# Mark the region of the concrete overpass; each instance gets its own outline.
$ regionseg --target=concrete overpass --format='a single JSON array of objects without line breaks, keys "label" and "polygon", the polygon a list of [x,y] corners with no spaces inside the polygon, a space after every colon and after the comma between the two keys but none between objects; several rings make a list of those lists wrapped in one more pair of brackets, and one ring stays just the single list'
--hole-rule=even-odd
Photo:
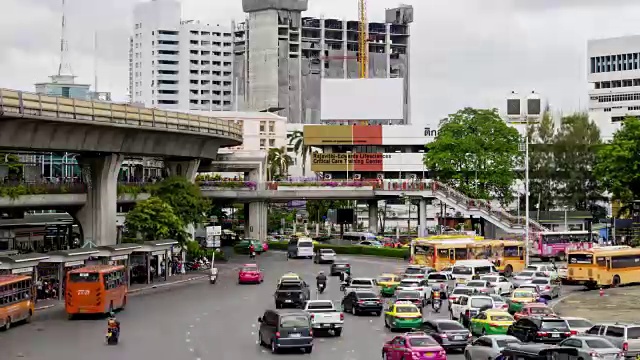
[{"label": "concrete overpass", "polygon": [[[87,240],[99,245],[112,245],[116,238],[116,230],[111,224],[115,223],[117,190],[117,176],[126,155],[149,156],[160,156],[165,158],[165,164],[171,175],[184,176],[193,180],[200,165],[200,159],[215,160],[219,148],[240,145],[242,141],[242,127],[230,121],[215,118],[105,102],[89,101],[47,96],[12,90],[0,89],[0,149],[5,151],[18,150],[56,152],[72,152],[80,154],[76,159],[82,170],[82,176],[88,190],[83,204],[73,214],[80,222]],[[51,199],[55,203],[62,204],[66,201]]]},{"label": "concrete overpass", "polygon": [[[451,208],[484,219],[508,233],[525,234],[525,218],[515,216],[502,209],[492,207],[487,201],[471,199],[444,185],[436,182],[413,183],[407,182],[364,183],[342,184],[334,182],[272,182],[264,183],[223,181],[225,182],[204,182],[200,184],[203,195],[207,198],[249,203],[248,209],[245,215],[249,222],[252,236],[259,236],[266,228],[266,209],[256,209],[252,210],[251,206],[260,207],[269,202],[284,202],[294,200],[369,200],[369,217],[376,220],[370,221],[371,231],[377,232],[377,200],[392,198],[408,197],[419,201],[421,224],[426,224],[426,211],[427,201],[437,199]],[[86,202],[86,195],[79,191],[75,194],[50,194],[26,195],[15,198],[0,198],[0,209],[21,208],[28,209],[53,207],[67,210],[82,207]],[[118,202],[123,204],[136,202],[148,198],[148,194],[142,193],[135,196],[124,194],[118,198]],[[549,231],[545,227],[530,219],[532,231]]]}]

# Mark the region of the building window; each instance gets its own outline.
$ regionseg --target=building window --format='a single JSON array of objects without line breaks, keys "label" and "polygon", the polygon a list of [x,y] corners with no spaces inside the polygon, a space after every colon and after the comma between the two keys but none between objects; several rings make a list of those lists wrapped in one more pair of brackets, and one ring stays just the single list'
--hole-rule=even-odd
[{"label": "building window", "polygon": [[275,121],[269,121],[269,133],[275,133]]},{"label": "building window", "polygon": [[62,97],[64,97],[69,98],[70,96],[70,87],[62,87]]},{"label": "building window", "polygon": [[260,127],[259,131],[262,133],[263,133],[267,130],[265,130],[266,126],[266,122],[264,121],[260,121]]},{"label": "building window", "polygon": [[260,139],[260,149],[264,149],[266,146],[266,140],[264,139]]},{"label": "building window", "polygon": [[604,108],[604,112],[611,112],[612,108]]},{"label": "building window", "polygon": [[270,148],[275,147],[275,139],[269,139],[269,146]]}]

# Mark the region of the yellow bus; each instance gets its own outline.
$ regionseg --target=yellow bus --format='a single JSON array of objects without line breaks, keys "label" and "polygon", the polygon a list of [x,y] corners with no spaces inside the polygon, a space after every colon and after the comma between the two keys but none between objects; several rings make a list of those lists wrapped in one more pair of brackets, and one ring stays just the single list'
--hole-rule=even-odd
[{"label": "yellow bus", "polygon": [[514,273],[523,271],[525,267],[525,246],[523,241],[515,240],[483,240],[471,244],[469,259],[486,259],[492,261],[498,270],[506,276],[510,276]]},{"label": "yellow bus", "polygon": [[640,282],[640,248],[632,248],[628,246],[609,246],[605,247],[597,247],[585,250],[568,251],[568,265],[567,282],[582,284],[591,289],[604,286],[617,286],[627,284]]},{"label": "yellow bus", "polygon": [[434,268],[439,271],[446,267],[452,266],[456,260],[466,260],[468,256],[467,246],[476,240],[469,238],[458,238],[449,240],[414,240],[411,244],[411,264],[429,266]]},{"label": "yellow bus", "polygon": [[34,312],[35,302],[35,293],[31,277],[22,275],[0,275],[0,329],[7,330],[15,323],[22,321],[26,322],[30,322]]}]

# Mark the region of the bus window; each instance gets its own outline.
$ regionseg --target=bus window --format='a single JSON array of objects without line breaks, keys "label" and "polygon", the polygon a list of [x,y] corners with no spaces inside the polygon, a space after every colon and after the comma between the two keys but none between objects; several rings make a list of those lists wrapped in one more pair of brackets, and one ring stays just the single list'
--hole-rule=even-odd
[{"label": "bus window", "polygon": [[606,266],[606,262],[605,257],[597,257],[596,260],[596,264],[601,267],[605,267]]},{"label": "bus window", "polygon": [[438,258],[445,259],[449,259],[449,250],[447,249],[438,249]]},{"label": "bus window", "polygon": [[466,260],[468,252],[466,248],[457,248],[459,249],[455,249],[455,260]]},{"label": "bus window", "polygon": [[521,249],[520,247],[516,246],[505,246],[504,249],[504,257],[519,257]]},{"label": "bus window", "polygon": [[88,283],[93,283],[98,282],[100,278],[100,274],[96,272],[97,273],[73,273],[69,274],[69,281],[73,283],[79,283],[83,282]]}]

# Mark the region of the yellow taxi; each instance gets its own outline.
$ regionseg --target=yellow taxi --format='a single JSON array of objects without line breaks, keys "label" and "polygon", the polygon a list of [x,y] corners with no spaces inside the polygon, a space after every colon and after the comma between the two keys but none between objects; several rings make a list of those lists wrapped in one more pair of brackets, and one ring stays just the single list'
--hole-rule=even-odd
[{"label": "yellow taxi", "polygon": [[388,309],[385,312],[385,327],[386,327],[392,330],[399,329],[416,329],[421,327],[423,321],[423,317],[421,311],[417,306],[410,302],[399,301],[389,305]]},{"label": "yellow taxi", "polygon": [[537,293],[530,289],[516,289],[507,300],[508,306],[508,312],[511,314],[518,312],[523,308],[524,304],[532,303],[537,301],[538,297]]},{"label": "yellow taxi", "polygon": [[385,273],[380,275],[377,279],[377,283],[380,288],[380,292],[382,296],[393,296],[397,287],[401,281],[401,277],[395,274]]},{"label": "yellow taxi", "polygon": [[473,335],[495,335],[506,334],[508,328],[515,320],[509,313],[503,310],[486,310],[472,318],[470,324],[470,330]]},{"label": "yellow taxi", "polygon": [[296,273],[290,272],[281,276],[281,277],[278,282],[278,284],[282,283],[284,281],[302,281],[302,278]]}]

